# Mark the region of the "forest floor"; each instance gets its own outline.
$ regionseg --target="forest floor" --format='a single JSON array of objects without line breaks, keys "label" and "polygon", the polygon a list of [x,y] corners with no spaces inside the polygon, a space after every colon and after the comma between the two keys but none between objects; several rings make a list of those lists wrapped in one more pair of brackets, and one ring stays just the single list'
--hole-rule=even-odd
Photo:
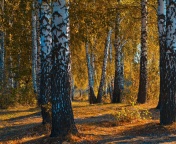
[{"label": "forest floor", "polygon": [[[156,143],[176,143],[176,123],[168,126],[163,126],[159,124],[159,110],[155,109],[156,105],[152,104],[137,105],[133,106],[121,104],[102,104],[90,105],[86,102],[73,102],[73,106],[76,125],[78,129],[79,133],[77,136],[70,135],[68,138],[70,140],[62,142],[65,144],[73,143],[84,144],[111,144],[116,143],[120,144],[131,143],[138,144],[143,143],[147,144]],[[43,126],[41,123],[42,119],[41,120],[40,109],[35,107],[19,107],[17,108],[12,108],[5,110],[0,110],[0,143],[5,144],[16,144],[20,143],[29,144],[58,144],[57,138],[50,138],[50,125]]]}]

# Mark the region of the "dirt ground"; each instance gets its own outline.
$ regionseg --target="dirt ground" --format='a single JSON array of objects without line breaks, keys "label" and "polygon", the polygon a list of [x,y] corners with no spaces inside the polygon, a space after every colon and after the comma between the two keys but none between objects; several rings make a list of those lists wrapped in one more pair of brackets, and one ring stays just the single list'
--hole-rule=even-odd
[{"label": "dirt ground", "polygon": [[[159,110],[154,109],[156,105],[150,104],[140,105],[134,106],[130,106],[122,104],[104,104],[90,105],[85,102],[73,102],[73,106],[75,118],[76,125],[78,129],[79,133],[77,136],[70,135],[67,141],[61,142],[64,144],[74,143],[83,144],[129,144],[127,143],[134,144],[158,144],[156,143],[169,144],[176,143],[176,123],[168,126],[163,126],[159,124]],[[50,138],[50,125],[42,126],[41,121],[40,108],[30,107],[17,107],[19,108],[4,110],[0,110],[0,143],[5,144],[21,144],[19,143],[28,144],[59,144],[57,138]],[[137,110],[141,112],[145,110],[147,112],[146,117],[140,118],[134,118],[130,120],[119,121],[114,117],[114,113],[120,112],[124,107],[130,111],[128,112],[132,112]]]}]

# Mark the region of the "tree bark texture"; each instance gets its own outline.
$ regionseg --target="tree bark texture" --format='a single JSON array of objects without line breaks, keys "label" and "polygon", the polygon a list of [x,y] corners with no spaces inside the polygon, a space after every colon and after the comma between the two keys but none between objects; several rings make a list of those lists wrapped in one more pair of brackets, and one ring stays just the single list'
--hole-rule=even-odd
[{"label": "tree bark texture", "polygon": [[168,0],[166,3],[166,9],[167,7],[166,14],[166,46],[164,50],[164,62],[163,69],[164,67],[163,80],[163,93],[161,101],[160,114],[160,123],[164,125],[171,124],[176,121],[176,33],[175,35],[176,29],[176,1],[174,0]]},{"label": "tree bark texture", "polygon": [[156,108],[159,109],[160,109],[160,105],[163,93],[163,77],[164,71],[163,71],[164,55],[164,50],[166,46],[166,0],[158,0],[158,25],[159,39],[160,55],[160,91],[159,100],[158,104]]},{"label": "tree bark texture", "polygon": [[122,101],[122,95],[124,87],[124,68],[123,59],[123,55],[122,51],[123,45],[121,41],[123,41],[119,38],[118,37],[115,41],[114,48],[115,46],[115,70],[114,85],[114,89],[113,94],[112,103],[121,103]]},{"label": "tree bark texture", "polygon": [[139,88],[138,93],[137,102],[142,104],[146,102],[147,98],[147,0],[141,0],[141,9],[142,7],[141,12],[141,49],[140,66],[140,71],[139,84]]},{"label": "tree bark texture", "polygon": [[111,39],[112,29],[110,28],[108,32],[107,38],[105,44],[106,42],[104,52],[104,56],[102,70],[101,78],[100,82],[99,87],[97,98],[97,103],[101,103],[102,101],[103,91],[103,87],[105,83],[106,72],[107,64],[108,57],[110,44]]},{"label": "tree bark texture", "polygon": [[[115,31],[115,41],[114,45],[115,51],[115,71],[114,84],[114,88],[113,92],[112,99],[111,98],[112,103],[121,103],[122,101],[122,95],[124,87],[124,69],[123,58],[123,54],[122,49],[125,43],[126,43],[120,36],[120,21],[121,23],[120,13],[117,8],[116,10],[116,14]],[[117,2],[120,3],[120,1]]]},{"label": "tree bark texture", "polygon": [[41,4],[41,0],[37,0],[39,1],[36,1],[36,17],[37,33],[37,62],[36,71],[37,77],[36,75],[37,89],[37,93],[38,103],[40,106],[40,100],[39,102],[40,96],[40,81],[41,65],[41,56],[40,58],[41,54],[41,49],[40,34],[40,14]]},{"label": "tree bark texture", "polygon": [[53,45],[52,54],[52,64],[51,85],[52,107],[52,126],[51,137],[55,137],[57,136],[61,138],[65,137],[66,136],[70,133],[77,133],[77,129],[75,125],[73,113],[71,103],[70,97],[71,89],[70,80],[71,64],[70,59],[69,38],[69,18],[68,7],[66,1],[67,0],[58,0],[57,2],[53,2],[52,24],[52,41],[53,39],[52,47]]},{"label": "tree bark texture", "polygon": [[52,42],[51,25],[51,11],[50,4],[48,3],[43,2],[41,6],[40,13],[40,33],[41,51],[40,59],[41,61],[41,65],[40,82],[40,95],[39,100],[40,104],[46,104],[48,103],[50,99],[51,87],[51,80],[50,76],[51,66],[51,54]]}]

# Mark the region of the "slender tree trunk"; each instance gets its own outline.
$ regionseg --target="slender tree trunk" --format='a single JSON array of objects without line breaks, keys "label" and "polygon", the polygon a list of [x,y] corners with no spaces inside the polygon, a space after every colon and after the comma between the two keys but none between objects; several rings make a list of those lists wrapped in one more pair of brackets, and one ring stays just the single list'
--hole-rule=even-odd
[{"label": "slender tree trunk", "polygon": [[4,57],[5,53],[4,44],[4,32],[0,31],[0,84],[1,88],[0,89],[2,88],[4,79]]},{"label": "slender tree trunk", "polygon": [[32,76],[33,84],[34,92],[37,93],[37,73],[36,75],[37,69],[36,71],[37,65],[37,22],[36,17],[35,4],[33,3],[32,18]]},{"label": "slender tree trunk", "polygon": [[93,72],[91,62],[90,53],[89,55],[88,49],[89,45],[88,44],[88,40],[86,43],[85,49],[86,47],[86,51],[87,65],[88,73],[89,87],[89,103],[92,104],[96,103],[96,98],[94,92],[94,87]]},{"label": "slender tree trunk", "polygon": [[115,48],[115,70],[114,85],[114,89],[113,94],[112,103],[121,103],[122,101],[122,95],[124,87],[124,71],[123,56],[122,51],[123,45],[126,43],[121,44],[123,43],[121,41],[119,37],[117,40],[116,38],[116,42],[114,46]]},{"label": "slender tree trunk", "polygon": [[106,72],[107,64],[109,50],[110,42],[112,31],[112,29],[110,28],[108,33],[104,52],[104,57],[102,69],[101,80],[100,81],[98,93],[97,98],[97,103],[101,103],[102,101],[103,91],[103,87],[105,83]]},{"label": "slender tree trunk", "polygon": [[165,42],[166,36],[166,0],[158,0],[158,26],[159,38],[160,54],[160,91],[159,100],[158,104],[156,108],[159,109],[160,109],[160,105],[163,93],[163,76],[164,72],[163,71],[164,55],[164,50],[166,46],[166,40]]},{"label": "slender tree trunk", "polygon": [[140,70],[139,87],[137,101],[137,102],[142,104],[146,102],[147,98],[147,0],[141,0],[141,9],[142,7],[141,12],[141,49],[140,66]]},{"label": "slender tree trunk", "polygon": [[71,89],[70,81],[71,65],[70,59],[69,40],[69,17],[67,4],[66,0],[58,0],[57,2],[53,2],[53,10],[52,19],[53,17],[52,23],[53,21],[52,28],[52,34],[53,42],[52,47],[53,45],[52,54],[52,69],[51,82],[52,110],[52,126],[51,137],[55,137],[57,136],[61,138],[61,139],[68,135],[69,133],[73,133],[73,134],[78,132],[76,127],[75,125],[73,113],[71,103],[70,97]]},{"label": "slender tree trunk", "polygon": [[[115,49],[115,72],[114,83],[114,87],[112,99],[111,98],[112,103],[121,103],[122,101],[122,95],[124,87],[124,71],[123,56],[122,49],[124,45],[127,42],[123,40],[120,36],[120,24],[121,20],[119,11],[117,10],[119,9],[116,9],[116,13],[117,13],[116,17],[115,28],[115,41],[114,45]],[[120,1],[119,2],[120,4]]]},{"label": "slender tree trunk", "polygon": [[176,27],[176,1],[170,0],[168,0],[166,3],[166,9],[167,7],[166,16],[166,46],[164,50],[164,62],[163,66],[164,70],[163,77],[162,83],[163,81],[163,93],[161,101],[160,110],[160,123],[164,125],[171,124],[174,122],[176,122],[176,33],[175,35]]},{"label": "slender tree trunk", "polygon": [[[36,17],[37,33],[37,63],[36,70],[37,78],[36,76],[37,88],[37,95],[39,101],[40,95],[40,81],[41,65],[41,58],[40,60],[41,53],[40,38],[40,22],[39,18],[40,16],[41,2],[42,1],[38,0],[38,3],[36,0]],[[38,104],[40,105],[40,103],[38,100]]]}]

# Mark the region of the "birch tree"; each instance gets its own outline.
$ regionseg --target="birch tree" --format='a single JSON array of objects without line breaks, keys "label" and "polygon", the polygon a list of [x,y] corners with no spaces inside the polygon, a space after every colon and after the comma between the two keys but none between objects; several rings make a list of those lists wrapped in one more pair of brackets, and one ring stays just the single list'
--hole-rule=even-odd
[{"label": "birch tree", "polygon": [[160,109],[160,105],[163,93],[163,77],[164,71],[163,71],[164,55],[164,50],[166,46],[166,0],[158,0],[158,25],[159,39],[160,55],[160,91],[159,100],[158,104],[156,108],[159,109]]},{"label": "birch tree", "polygon": [[51,137],[57,137],[55,136],[61,137],[61,138],[66,136],[70,133],[77,133],[77,129],[75,125],[73,113],[71,104],[70,95],[71,86],[70,85],[70,80],[71,64],[70,59],[69,38],[69,17],[68,8],[66,0],[58,0],[57,2],[53,2],[52,24],[52,41],[53,39],[52,47],[53,45],[52,52],[52,59],[51,57],[52,63],[51,85],[52,108],[52,126]]},{"label": "birch tree", "polygon": [[[5,66],[4,61],[5,52],[4,43],[4,36],[5,38],[4,32],[0,30],[0,81],[1,89],[3,85],[4,73],[4,64]],[[4,0],[3,0],[0,2],[1,6],[1,14],[0,12],[1,16],[1,21],[2,23],[0,27],[2,28],[0,29],[3,29],[3,25],[4,13]]]},{"label": "birch tree", "polygon": [[35,2],[33,2],[32,18],[32,76],[33,82],[34,92],[37,93],[37,72],[36,74],[37,70],[37,21],[36,16],[37,18],[36,13],[35,6]]},{"label": "birch tree", "polygon": [[139,87],[137,101],[139,103],[145,103],[147,99],[147,0],[141,0],[141,48],[140,65],[140,72],[139,83]]},{"label": "birch tree", "polygon": [[86,42],[86,46],[85,44],[86,52],[87,66],[88,72],[88,76],[89,90],[89,103],[92,104],[96,103],[96,98],[94,92],[94,79],[93,81],[94,78],[93,73],[93,69],[91,61],[91,57],[88,50],[89,46],[89,44],[87,40]]},{"label": "birch tree", "polygon": [[2,89],[2,87],[4,76],[4,56],[5,52],[4,45],[4,32],[0,31],[0,84]]},{"label": "birch tree", "polygon": [[104,52],[104,56],[102,70],[101,78],[97,97],[97,102],[100,103],[102,102],[103,91],[103,87],[105,83],[106,71],[108,58],[110,43],[111,39],[112,29],[110,28],[108,32],[107,38],[105,44],[106,42]]},{"label": "birch tree", "polygon": [[52,43],[51,24],[51,12],[50,3],[44,2],[42,2],[40,12],[40,34],[41,50],[40,61],[41,59],[41,64],[40,83],[40,91],[39,102],[41,105],[42,110],[43,124],[50,122],[50,118],[49,113],[45,105],[49,102],[51,90],[51,80],[50,76],[51,66],[51,51]]},{"label": "birch tree", "polygon": [[[123,90],[124,88],[124,69],[123,58],[123,54],[122,49],[126,42],[126,41],[122,39],[120,35],[121,35],[120,30],[120,24],[122,20],[120,17],[120,14],[117,8],[116,9],[116,13],[115,30],[115,41],[114,45],[115,49],[115,72],[114,83],[114,87],[112,99],[112,103],[121,103]],[[120,1],[119,2],[120,4]]]},{"label": "birch tree", "polygon": [[160,123],[164,125],[171,124],[176,121],[176,77],[176,37],[175,33],[176,29],[176,1],[174,0],[168,0],[166,3],[166,9],[167,7],[166,14],[166,46],[164,50],[164,62],[163,66],[164,70],[162,82],[163,82],[163,89],[165,90],[162,90],[163,94],[161,99],[160,114]]}]

